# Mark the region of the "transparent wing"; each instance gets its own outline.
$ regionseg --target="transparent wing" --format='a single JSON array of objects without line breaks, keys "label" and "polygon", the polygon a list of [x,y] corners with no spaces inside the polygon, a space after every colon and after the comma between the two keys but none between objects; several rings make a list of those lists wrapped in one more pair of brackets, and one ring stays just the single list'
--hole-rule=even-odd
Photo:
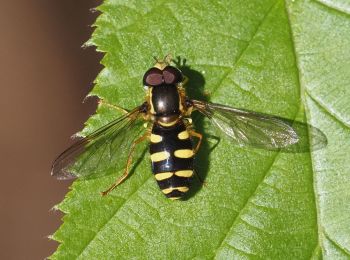
[{"label": "transparent wing", "polygon": [[53,163],[52,168],[51,175],[60,180],[64,180],[79,177],[89,177],[94,178],[113,173],[125,166],[129,150],[134,140],[140,136],[144,130],[143,125],[144,121],[140,119],[141,107],[138,107],[130,112],[104,126],[82,139],[78,141],[62,153]]},{"label": "transparent wing", "polygon": [[249,146],[271,150],[276,150],[280,149],[287,152],[304,152],[310,150],[309,139],[311,135],[315,141],[316,149],[322,148],[327,142],[325,135],[318,129],[307,124],[278,117],[269,115],[246,110],[238,109],[223,105],[203,102],[201,101],[191,100],[195,108],[210,119],[212,123],[216,126],[236,143],[241,146]]}]

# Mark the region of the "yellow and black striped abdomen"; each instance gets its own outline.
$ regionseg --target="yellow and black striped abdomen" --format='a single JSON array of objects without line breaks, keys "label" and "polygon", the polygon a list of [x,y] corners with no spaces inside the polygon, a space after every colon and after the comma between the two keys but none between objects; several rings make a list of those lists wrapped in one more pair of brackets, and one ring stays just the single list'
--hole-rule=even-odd
[{"label": "yellow and black striped abdomen", "polygon": [[178,123],[170,127],[164,127],[156,123],[153,125],[151,137],[150,150],[152,165],[152,170],[160,188],[167,197],[171,199],[180,199],[189,189],[189,181],[193,174],[193,145],[188,132],[181,119]]}]

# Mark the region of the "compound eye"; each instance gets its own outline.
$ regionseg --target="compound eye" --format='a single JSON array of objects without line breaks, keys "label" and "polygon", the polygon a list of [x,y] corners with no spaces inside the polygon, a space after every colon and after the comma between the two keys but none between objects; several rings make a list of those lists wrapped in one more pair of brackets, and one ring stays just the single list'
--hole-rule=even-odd
[{"label": "compound eye", "polygon": [[183,76],[180,70],[172,66],[167,66],[163,71],[164,82],[167,84],[175,84],[183,81]]},{"label": "compound eye", "polygon": [[145,74],[143,78],[143,84],[147,86],[157,86],[162,84],[163,82],[163,76],[162,71],[157,68],[150,68]]}]

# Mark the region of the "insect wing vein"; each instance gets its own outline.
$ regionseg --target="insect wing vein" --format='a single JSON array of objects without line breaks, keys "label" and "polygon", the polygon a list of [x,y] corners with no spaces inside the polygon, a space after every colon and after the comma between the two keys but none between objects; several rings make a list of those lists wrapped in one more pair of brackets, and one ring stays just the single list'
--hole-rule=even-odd
[{"label": "insect wing vein", "polygon": [[203,101],[192,100],[195,108],[205,115],[210,118],[214,125],[216,126],[236,143],[241,146],[251,146],[259,148],[272,149],[272,150],[286,147],[297,143],[299,139],[298,135],[292,126],[284,119],[260,113],[244,110],[234,108],[218,104],[202,102]]},{"label": "insect wing vein", "polygon": [[126,160],[128,151],[132,143],[144,129],[143,126],[143,120],[140,120],[139,116],[141,112],[141,107],[137,107],[137,108],[104,126],[82,139],[78,141],[62,153],[53,163],[51,174],[58,179],[63,180],[79,177],[98,177],[112,173],[114,173],[119,169],[116,167],[124,167]]}]

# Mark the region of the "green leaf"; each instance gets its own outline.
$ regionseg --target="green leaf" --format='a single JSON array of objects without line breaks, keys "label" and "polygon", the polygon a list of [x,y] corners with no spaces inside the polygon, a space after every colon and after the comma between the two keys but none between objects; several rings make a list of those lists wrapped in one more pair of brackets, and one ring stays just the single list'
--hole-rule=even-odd
[{"label": "green leaf", "polygon": [[[349,162],[350,145],[350,3],[344,0],[292,0],[280,1],[270,0],[220,1],[128,1],[106,0],[98,9],[102,12],[96,22],[96,29],[89,43],[105,53],[102,63],[105,67],[96,79],[96,86],[90,95],[96,95],[113,104],[130,109],[142,103],[145,97],[141,84],[142,75],[153,63],[152,56],[162,57],[169,53],[188,61],[184,72],[190,79],[188,86],[188,96],[289,118],[303,120],[323,131],[327,136],[328,144],[325,148],[307,153],[279,153],[255,149],[235,147],[223,137],[217,146],[212,138],[206,138],[196,162],[197,172],[209,184],[203,188],[195,183],[192,197],[185,201],[169,201],[159,190],[152,175],[147,153],[126,181],[106,197],[101,197],[100,192],[108,187],[121,172],[101,178],[74,182],[72,189],[58,208],[65,213],[64,222],[53,238],[61,243],[51,259],[191,259],[233,259],[239,258],[282,259],[350,259],[350,166]],[[115,117],[114,111],[100,108],[88,122],[83,133],[88,133]],[[214,134],[206,128],[207,122],[197,117],[195,126],[206,135]]]}]

